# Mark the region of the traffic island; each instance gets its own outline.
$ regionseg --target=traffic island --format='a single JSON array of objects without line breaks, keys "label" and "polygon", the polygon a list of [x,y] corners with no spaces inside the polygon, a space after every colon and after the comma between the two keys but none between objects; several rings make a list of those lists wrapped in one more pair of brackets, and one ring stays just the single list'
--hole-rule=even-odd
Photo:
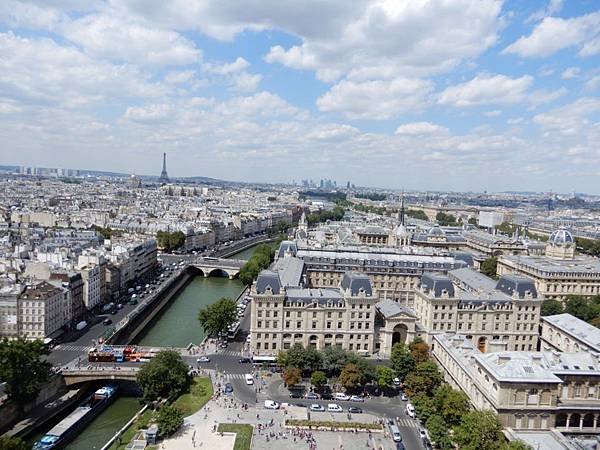
[{"label": "traffic island", "polygon": [[292,428],[305,429],[315,431],[346,431],[379,432],[383,432],[383,426],[379,423],[340,421],[310,420],[303,419],[287,419],[284,425],[288,428]]}]

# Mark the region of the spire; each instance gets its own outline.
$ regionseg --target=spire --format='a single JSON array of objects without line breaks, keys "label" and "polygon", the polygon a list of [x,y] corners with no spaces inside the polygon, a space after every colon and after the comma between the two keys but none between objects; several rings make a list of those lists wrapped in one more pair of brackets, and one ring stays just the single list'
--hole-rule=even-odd
[{"label": "spire", "polygon": [[159,180],[162,183],[168,183],[169,181],[169,179],[166,166],[166,153],[163,153],[163,166],[161,174]]},{"label": "spire", "polygon": [[405,225],[404,218],[405,214],[404,203],[404,193],[403,191],[401,199],[400,216],[400,223],[401,225]]}]

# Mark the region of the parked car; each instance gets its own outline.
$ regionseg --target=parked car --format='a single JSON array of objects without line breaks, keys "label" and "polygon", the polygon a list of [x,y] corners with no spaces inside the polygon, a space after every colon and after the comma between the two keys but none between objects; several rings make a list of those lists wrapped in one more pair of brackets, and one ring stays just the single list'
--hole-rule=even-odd
[{"label": "parked car", "polygon": [[103,325],[107,326],[112,324],[112,320],[109,318],[107,318],[103,320]]},{"label": "parked car", "polygon": [[350,396],[346,395],[348,394],[340,393],[339,392],[334,394],[334,399],[337,400],[342,401],[346,401],[350,400]]},{"label": "parked car", "polygon": [[351,413],[359,414],[363,412],[362,408],[353,406],[348,408],[348,412]]},{"label": "parked car", "polygon": [[406,408],[406,412],[409,417],[414,418],[416,417],[416,414],[414,406],[410,403],[407,403]]},{"label": "parked car", "polygon": [[279,409],[280,404],[272,400],[265,400],[264,405],[265,409]]},{"label": "parked car", "polygon": [[313,392],[309,392],[305,394],[305,398],[308,399],[319,399],[319,395]]},{"label": "parked car", "polygon": [[318,404],[311,404],[310,406],[310,410],[313,411],[318,412],[325,411],[325,409],[322,405]]},{"label": "parked car", "polygon": [[393,381],[394,385],[399,386],[401,384],[400,379],[396,377],[396,378],[393,379]]},{"label": "parked car", "polygon": [[332,412],[342,412],[343,410],[341,406],[337,404],[333,403],[335,404],[328,404],[327,409],[327,411]]},{"label": "parked car", "polygon": [[303,394],[301,391],[293,390],[294,391],[290,391],[289,397],[292,398],[303,398]]},{"label": "parked car", "polygon": [[226,394],[231,393],[233,392],[233,388],[231,384],[232,383],[227,383],[226,382],[224,391]]},{"label": "parked car", "polygon": [[402,392],[401,395],[401,400],[404,401],[408,401],[408,395],[407,397],[406,393]]},{"label": "parked car", "polygon": [[250,363],[252,362],[250,358],[243,357],[245,358],[239,358],[239,363]]},{"label": "parked car", "polygon": [[202,357],[198,357],[196,361],[198,362],[196,363],[206,363],[210,362],[210,358],[206,356],[200,356]]},{"label": "parked car", "polygon": [[352,395],[349,400],[353,402],[364,402],[364,397],[357,395]]}]

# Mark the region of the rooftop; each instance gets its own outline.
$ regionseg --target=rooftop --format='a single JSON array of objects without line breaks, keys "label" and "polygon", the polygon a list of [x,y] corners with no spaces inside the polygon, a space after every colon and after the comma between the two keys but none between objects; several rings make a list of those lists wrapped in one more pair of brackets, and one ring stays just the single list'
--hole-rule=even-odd
[{"label": "rooftop", "polygon": [[519,266],[524,266],[536,270],[548,273],[566,273],[573,274],[592,275],[600,277],[600,259],[577,254],[573,260],[563,260],[555,259],[545,256],[538,256],[502,255],[499,259],[509,261]]},{"label": "rooftop", "polygon": [[542,317],[541,320],[550,324],[558,328],[587,345],[595,351],[600,352],[600,330],[594,326],[570,314],[565,313],[556,315]]}]

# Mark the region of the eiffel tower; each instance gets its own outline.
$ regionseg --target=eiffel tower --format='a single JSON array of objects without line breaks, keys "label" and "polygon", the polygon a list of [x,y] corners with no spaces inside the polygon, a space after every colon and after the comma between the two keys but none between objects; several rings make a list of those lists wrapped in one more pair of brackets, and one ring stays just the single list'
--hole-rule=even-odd
[{"label": "eiffel tower", "polygon": [[159,180],[160,183],[168,183],[169,181],[169,179],[166,167],[166,153],[163,153],[163,166],[161,174]]}]

